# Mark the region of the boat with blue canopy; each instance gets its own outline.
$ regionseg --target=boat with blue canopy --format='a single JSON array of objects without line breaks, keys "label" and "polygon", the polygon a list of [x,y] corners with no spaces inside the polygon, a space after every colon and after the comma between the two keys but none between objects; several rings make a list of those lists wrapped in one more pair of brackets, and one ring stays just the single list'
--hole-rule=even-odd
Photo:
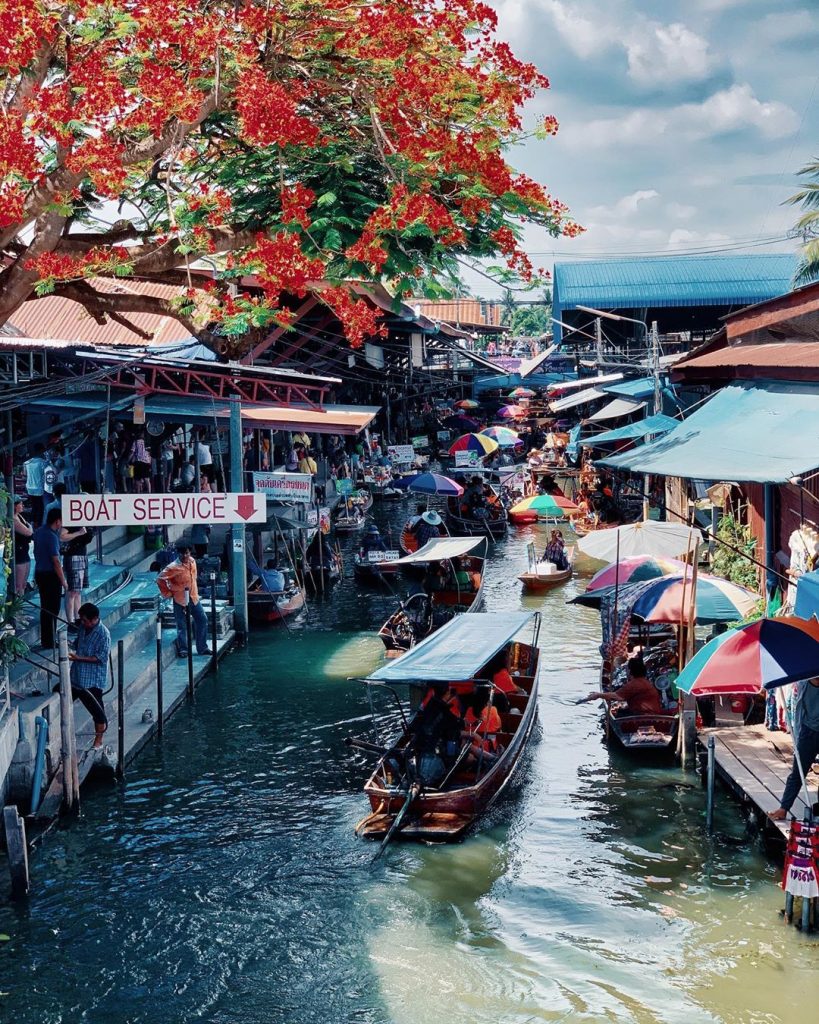
[{"label": "boat with blue canopy", "polygon": [[455,618],[400,657],[378,669],[364,680],[370,689],[371,702],[379,687],[398,704],[401,726],[398,734],[382,745],[377,729],[375,741],[350,736],[348,745],[380,755],[377,765],[364,786],[372,810],[356,827],[357,835],[382,839],[382,850],[393,837],[434,842],[458,840],[495,801],[511,778],[532,733],[537,712],[540,614],[532,611],[466,615]]}]

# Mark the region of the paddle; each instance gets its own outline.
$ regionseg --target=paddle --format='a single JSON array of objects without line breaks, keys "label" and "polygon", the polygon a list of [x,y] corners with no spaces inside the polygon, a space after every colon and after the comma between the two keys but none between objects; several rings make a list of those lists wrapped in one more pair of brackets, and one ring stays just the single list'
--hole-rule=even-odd
[{"label": "paddle", "polygon": [[401,826],[410,806],[418,796],[421,790],[421,782],[414,782],[411,786],[405,801],[394,820],[383,840],[371,863],[374,864],[379,860],[388,845]]}]

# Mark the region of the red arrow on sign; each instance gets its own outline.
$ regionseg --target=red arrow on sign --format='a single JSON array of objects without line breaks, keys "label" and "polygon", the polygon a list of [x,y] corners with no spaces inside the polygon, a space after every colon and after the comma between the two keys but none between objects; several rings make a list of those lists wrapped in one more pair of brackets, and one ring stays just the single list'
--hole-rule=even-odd
[{"label": "red arrow on sign", "polygon": [[236,511],[239,516],[246,520],[253,516],[255,509],[255,500],[253,496],[249,495],[239,495],[237,499]]}]

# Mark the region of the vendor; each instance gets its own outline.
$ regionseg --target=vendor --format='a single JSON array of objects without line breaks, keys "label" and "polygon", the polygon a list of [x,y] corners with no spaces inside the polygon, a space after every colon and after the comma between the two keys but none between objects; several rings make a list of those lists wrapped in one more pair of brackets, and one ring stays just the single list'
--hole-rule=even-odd
[{"label": "vendor", "polygon": [[627,707],[626,715],[650,715],[663,713],[660,696],[655,686],[646,676],[646,668],[641,656],[636,656],[629,659],[628,664],[629,680],[619,689],[607,692],[593,691],[587,696],[587,700],[599,699],[608,703],[625,701]]},{"label": "vendor", "polygon": [[565,549],[565,543],[561,532],[557,529],[552,529],[549,542],[544,550],[543,559],[554,564],[559,571],[564,571],[570,568],[570,564]]}]

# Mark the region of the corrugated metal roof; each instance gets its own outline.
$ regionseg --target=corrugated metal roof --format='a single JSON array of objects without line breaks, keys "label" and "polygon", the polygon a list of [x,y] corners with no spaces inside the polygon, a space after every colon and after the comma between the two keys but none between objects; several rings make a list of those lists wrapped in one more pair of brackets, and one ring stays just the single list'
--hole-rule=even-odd
[{"label": "corrugated metal roof", "polygon": [[554,269],[554,298],[556,307],[565,310],[581,305],[607,309],[623,309],[711,305],[733,306],[764,301],[790,291],[797,258],[791,254],[747,255],[680,257],[675,256],[565,263],[556,263]]},{"label": "corrugated metal roof", "polygon": [[742,369],[746,375],[766,376],[771,374],[788,376],[787,371],[797,369],[812,372],[811,377],[819,380],[819,342],[773,342],[764,344],[736,345],[711,351],[688,359],[678,364],[674,371],[675,378],[702,377],[701,371],[728,369]]},{"label": "corrugated metal roof", "polygon": [[414,298],[409,300],[413,307],[419,308],[422,314],[433,319],[443,320],[462,325],[491,326],[500,326],[502,313],[502,307],[500,303],[475,299],[457,299],[440,301]]}]

